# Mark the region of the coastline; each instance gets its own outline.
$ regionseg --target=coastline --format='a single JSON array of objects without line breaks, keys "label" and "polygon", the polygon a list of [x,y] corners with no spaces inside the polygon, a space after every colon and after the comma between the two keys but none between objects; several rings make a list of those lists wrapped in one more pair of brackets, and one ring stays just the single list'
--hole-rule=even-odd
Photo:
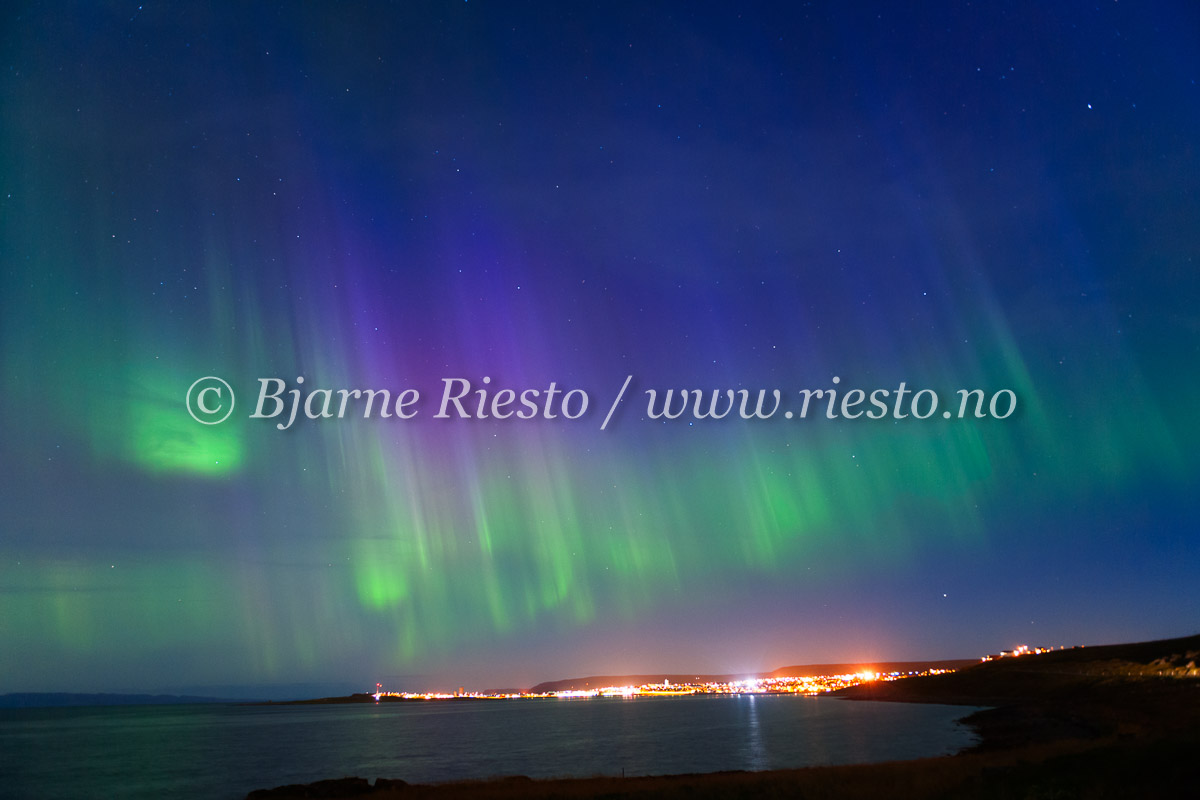
[{"label": "coastline", "polygon": [[304,797],[439,798],[625,798],[678,797],[935,798],[1020,797],[1137,798],[1178,792],[1184,797],[1200,780],[1200,765],[1193,757],[1200,749],[1200,684],[1193,654],[1200,651],[1200,636],[1158,642],[1077,649],[984,663],[955,673],[856,686],[832,694],[850,701],[866,700],[984,707],[960,719],[977,733],[978,742],[957,754],[917,760],[753,772],[726,772],[648,777],[605,777],[534,780],[522,776],[438,784],[408,784],[395,779],[348,778],[250,792],[246,800],[287,800]]}]

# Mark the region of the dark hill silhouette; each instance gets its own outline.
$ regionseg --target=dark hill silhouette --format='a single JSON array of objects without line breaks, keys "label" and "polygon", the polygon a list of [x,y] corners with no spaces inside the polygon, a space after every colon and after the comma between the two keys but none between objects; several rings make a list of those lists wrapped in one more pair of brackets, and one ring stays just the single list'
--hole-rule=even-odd
[{"label": "dark hill silhouette", "polygon": [[838,695],[860,699],[945,702],[979,705],[1003,705],[1009,702],[1056,698],[1059,694],[1107,686],[1118,683],[1158,678],[1200,677],[1200,634],[1187,637],[1138,643],[1080,647],[982,662],[950,674],[900,680],[892,682],[864,684],[839,691]]}]

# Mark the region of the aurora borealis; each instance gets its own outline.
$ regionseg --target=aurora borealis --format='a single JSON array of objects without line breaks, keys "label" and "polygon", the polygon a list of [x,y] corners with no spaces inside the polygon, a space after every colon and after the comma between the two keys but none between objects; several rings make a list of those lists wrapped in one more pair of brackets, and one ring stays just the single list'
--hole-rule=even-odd
[{"label": "aurora borealis", "polygon": [[[137,691],[322,684],[497,688],[580,674],[755,671],[798,663],[978,656],[1017,645],[1096,643],[1192,634],[1200,617],[1198,516],[1200,299],[1200,14],[1191,4],[922,4],[918,12],[884,4],[515,4],[476,1],[391,4],[29,4],[4,11],[0,149],[0,691]],[[1012,389],[1021,405],[1010,419],[653,421],[643,413],[647,389],[826,389],[840,386]],[[415,419],[298,420],[288,431],[249,416],[259,378],[319,387],[420,389],[427,404]],[[446,377],[499,387],[584,389],[593,402],[582,419],[437,420],[430,405]],[[219,375],[238,391],[238,410],[222,425],[198,425],[183,406],[189,385]],[[600,431],[608,405],[629,374],[634,398]]]}]

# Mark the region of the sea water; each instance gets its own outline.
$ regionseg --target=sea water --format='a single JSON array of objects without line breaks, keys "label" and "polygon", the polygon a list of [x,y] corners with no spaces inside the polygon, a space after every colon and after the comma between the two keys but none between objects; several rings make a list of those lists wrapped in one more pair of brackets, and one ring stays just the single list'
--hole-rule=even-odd
[{"label": "sea water", "polygon": [[496,700],[454,700],[348,705],[198,705],[0,710],[0,797],[73,798],[241,798],[252,789],[347,776],[400,778],[412,783],[522,775],[538,778],[670,774],[734,770],[759,770],[908,759],[952,753],[976,741],[970,729],[956,722],[974,709],[960,706],[868,702],[790,695],[694,696],[681,697]]}]

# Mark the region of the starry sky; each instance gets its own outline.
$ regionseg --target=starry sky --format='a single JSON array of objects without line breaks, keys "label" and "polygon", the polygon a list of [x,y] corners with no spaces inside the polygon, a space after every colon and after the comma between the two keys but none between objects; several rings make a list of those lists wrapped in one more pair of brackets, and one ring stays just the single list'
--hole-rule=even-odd
[{"label": "starry sky", "polygon": [[[132,2],[6,4],[0,49],[0,691],[259,691],[288,686],[425,688],[522,686],[569,675],[652,671],[745,672],[810,662],[979,656],[1013,646],[1097,643],[1195,634],[1200,614],[1198,359],[1200,355],[1200,11],[1193,3],[924,3],[664,4],[491,2],[176,4]],[[646,391],[827,388],[842,387],[1012,390],[1019,407],[1008,419],[649,419]],[[414,419],[300,420],[286,432],[249,415],[262,376],[314,387],[419,389],[423,401]],[[583,389],[592,403],[580,419],[434,419],[443,377],[502,389]],[[198,425],[183,402],[192,381],[219,375],[238,393],[237,410],[222,425]],[[602,432],[607,407],[631,374],[628,398]]]}]

